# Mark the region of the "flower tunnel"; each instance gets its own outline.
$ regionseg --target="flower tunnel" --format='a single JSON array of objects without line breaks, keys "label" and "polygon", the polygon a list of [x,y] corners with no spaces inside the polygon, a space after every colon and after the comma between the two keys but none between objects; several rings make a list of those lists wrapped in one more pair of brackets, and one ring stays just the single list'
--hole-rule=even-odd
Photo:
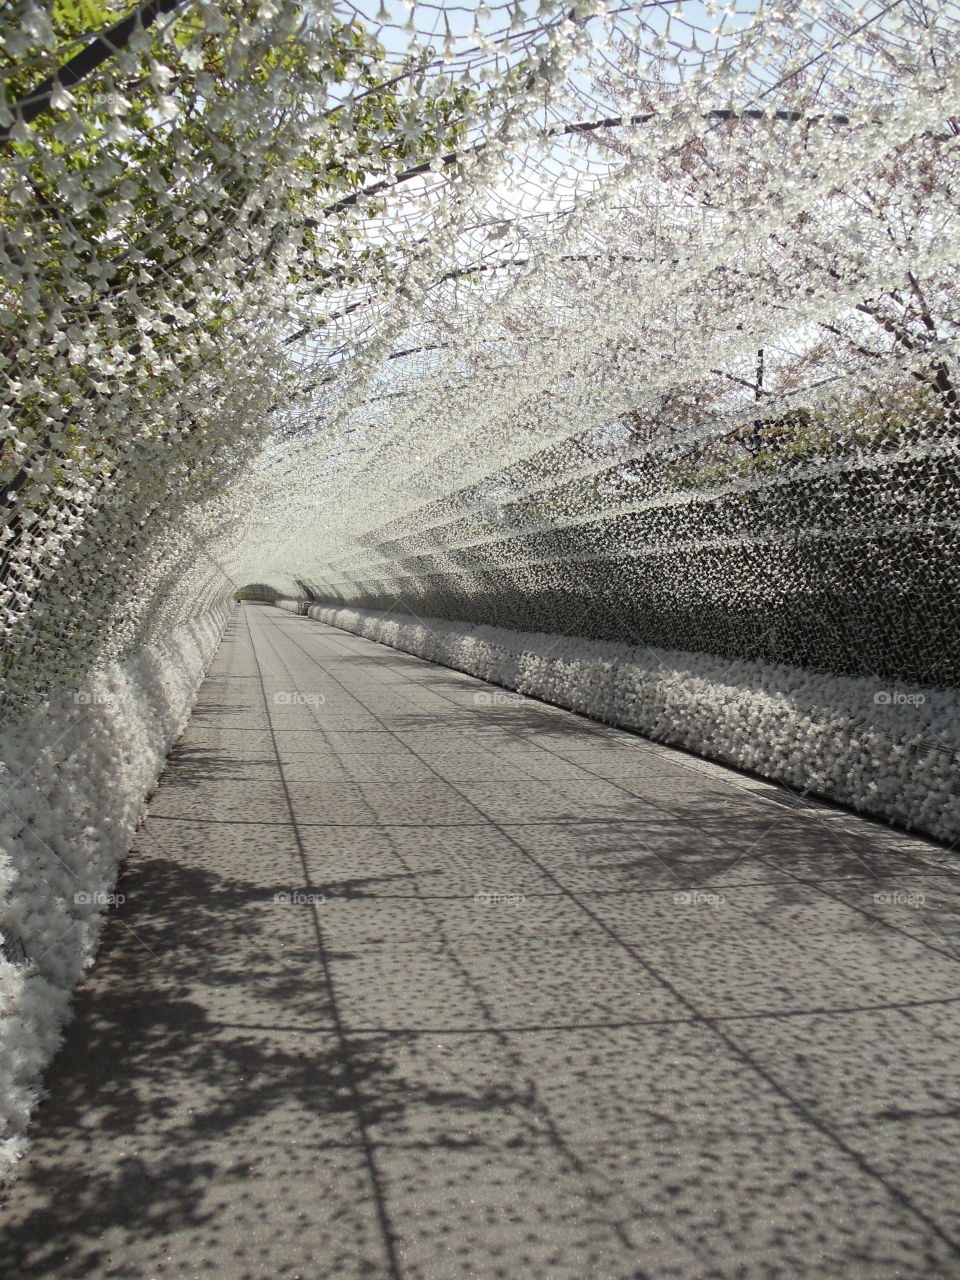
[{"label": "flower tunnel", "polygon": [[960,836],[957,559],[959,519],[960,12],[956,5],[619,3],[353,4],[310,0],[154,0],[134,10],[109,0],[22,2],[0,16],[5,82],[0,104],[3,393],[0,445],[3,664],[0,731],[5,1029],[0,1042],[8,1156],[15,1154],[41,1063],[54,1045],[69,993],[97,946],[99,904],[73,900],[74,874],[108,893],[148,795],[182,726],[239,592],[321,620],[949,842]]}]

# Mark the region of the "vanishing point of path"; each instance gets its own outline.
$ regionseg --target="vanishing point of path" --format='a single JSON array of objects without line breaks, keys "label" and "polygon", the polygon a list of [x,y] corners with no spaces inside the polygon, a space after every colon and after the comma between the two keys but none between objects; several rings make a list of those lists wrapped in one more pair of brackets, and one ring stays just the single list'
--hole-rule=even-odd
[{"label": "vanishing point of path", "polygon": [[0,1271],[4,1277],[266,1280],[654,1280],[960,1277],[960,899],[956,860],[938,849],[625,734],[275,608],[238,607],[124,871],[98,963],[77,995],[75,1015],[32,1128],[33,1147],[2,1207]]}]

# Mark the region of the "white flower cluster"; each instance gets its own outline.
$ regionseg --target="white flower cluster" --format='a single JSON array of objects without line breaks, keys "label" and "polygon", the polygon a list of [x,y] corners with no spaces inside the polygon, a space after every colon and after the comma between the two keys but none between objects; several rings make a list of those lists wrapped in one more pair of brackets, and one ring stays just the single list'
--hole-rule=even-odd
[{"label": "white flower cluster", "polygon": [[[959,691],[906,686],[898,690],[901,702],[875,680],[827,675],[782,664],[725,660],[706,654],[628,646],[567,636],[517,632],[448,621],[311,606],[310,617],[519,692],[735,766],[952,841],[960,837],[960,701]],[[280,600],[280,607],[296,610],[299,601]]]},{"label": "white flower cluster", "polygon": [[221,606],[170,632],[164,641],[145,648],[125,663],[109,665],[89,676],[81,688],[63,689],[6,724],[0,734],[0,1022],[0,1179],[22,1150],[22,1134],[37,1096],[40,1072],[57,1047],[73,987],[96,952],[105,905],[123,898],[113,893],[119,863],[129,849],[147,795],[162,770],[167,753],[186,725],[200,682],[219,641],[230,608]]}]

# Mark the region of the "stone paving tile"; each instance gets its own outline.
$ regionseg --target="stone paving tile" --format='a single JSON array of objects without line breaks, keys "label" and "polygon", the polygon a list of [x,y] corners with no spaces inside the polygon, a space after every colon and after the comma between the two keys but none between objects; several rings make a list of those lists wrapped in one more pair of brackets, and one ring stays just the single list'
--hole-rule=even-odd
[{"label": "stone paving tile", "polygon": [[461,751],[446,753],[421,752],[422,758],[436,775],[451,783],[485,783],[510,782],[529,779],[534,776],[528,767],[526,757],[523,765],[505,758],[501,754],[491,751]]},{"label": "stone paving tile", "polygon": [[177,765],[177,778],[170,781],[170,786],[188,786],[195,782],[255,782],[271,784],[277,782],[279,778],[276,759],[265,759],[261,757],[230,759],[204,749],[182,745],[170,760]]},{"label": "stone paving tile", "polygon": [[924,871],[897,872],[877,879],[865,879],[858,884],[848,879],[829,887],[831,893],[884,922],[952,956],[960,963],[960,880],[953,876],[932,874]]},{"label": "stone paving tile", "polygon": [[361,1031],[376,1029],[399,1033],[428,1029],[471,1028],[492,1026],[483,998],[456,956],[448,950],[408,947],[403,949],[367,947],[341,942],[331,947],[331,980],[340,1005],[343,1024],[348,1030]]},{"label": "stone paving tile", "polygon": [[645,808],[643,803],[626,794],[618,787],[601,779],[574,781],[563,779],[552,782],[535,780],[506,783],[462,783],[459,788],[464,796],[494,822],[544,822],[566,820],[595,820],[601,818],[628,820],[641,814]]},{"label": "stone paving tile", "polygon": [[736,1043],[749,1059],[830,1127],[866,1126],[875,1121],[960,1117],[960,1071],[956,1056],[956,1042],[947,1036],[935,1037],[925,1033],[924,1020],[949,1019],[954,1028],[960,1020],[960,995],[919,1007],[856,1009],[800,1016],[734,1019],[722,1024],[725,1036]]},{"label": "stone paving tile", "polygon": [[[960,1177],[960,1110],[955,1104],[952,1109],[924,1114],[885,1115],[859,1126],[843,1128],[841,1135],[844,1144],[855,1152],[905,1200],[916,1205],[954,1241],[960,1239],[960,1200],[956,1193]],[[953,1276],[960,1273],[960,1265],[945,1263],[942,1273],[932,1268],[930,1275]]]},{"label": "stone paving tile", "polygon": [[575,904],[561,897],[530,897],[520,901],[520,893],[502,895],[508,900],[497,901],[497,892],[479,894],[482,899],[468,898],[332,898],[326,903],[323,914],[324,935],[335,945],[361,949],[386,948],[405,955],[437,946],[459,945],[469,937],[475,946],[499,946],[503,941],[517,945],[549,941],[559,946],[589,937],[603,943],[609,935],[580,911]]},{"label": "stone paving tile", "polygon": [[[580,734],[558,735],[550,744],[550,750],[560,756],[575,760],[584,756],[604,760],[604,773],[615,776],[625,768],[631,769],[639,751],[654,757],[661,754],[662,750],[648,745],[642,740],[625,733],[621,734],[577,719],[573,722],[581,727]],[[681,753],[670,753],[673,760],[681,759]],[[607,769],[607,760],[611,767]]]},{"label": "stone paving tile", "polygon": [[[307,784],[349,783],[356,780],[344,758],[338,757],[332,753],[328,755],[320,755],[312,753],[290,753],[283,756],[281,760],[283,782],[287,784]],[[273,765],[276,771],[276,760]]]},{"label": "stone paving tile", "polygon": [[825,1009],[942,997],[957,979],[950,962],[928,948],[820,895],[804,902],[801,911],[779,910],[770,894],[784,890],[794,901],[805,887],[789,886],[732,886],[720,891],[709,889],[596,898],[589,906],[623,941],[663,973],[708,1016]]},{"label": "stone paving tile", "polygon": [[[563,1244],[557,1256],[530,1260],[536,1274],[567,1276],[582,1257],[584,1222],[620,1224],[619,1249],[606,1244],[589,1275],[628,1276],[629,1259],[643,1259],[642,1275],[847,1276],[895,1277],[900,1274],[951,1274],[952,1249],[921,1225],[890,1189],[860,1167],[855,1156],[809,1125],[787,1099],[749,1070],[702,1026],[670,1026],[630,1031],[509,1033],[495,1038],[469,1035],[421,1036],[392,1044],[388,1054],[400,1077],[407,1105],[383,1116],[373,1131],[383,1146],[387,1188],[394,1170],[429,1186],[444,1208],[418,1242],[429,1267],[453,1253],[457,1243],[482,1231],[472,1207],[478,1200],[494,1212],[480,1221],[495,1226],[497,1199],[480,1192],[488,1165],[512,1190],[517,1221],[529,1218],[540,1180],[548,1176],[566,1204],[571,1192],[582,1198],[570,1230],[561,1230],[550,1217],[551,1239]],[[541,1162],[533,1187],[522,1187],[511,1152]],[[455,1175],[436,1187],[428,1172],[440,1166]],[[453,1238],[440,1225],[452,1219],[462,1224]]]},{"label": "stone paving tile", "polygon": [[297,824],[323,824],[352,827],[376,825],[376,817],[372,809],[365,801],[361,788],[353,782],[308,782],[289,782],[285,790],[289,796],[290,809]]},{"label": "stone paving tile", "polygon": [[590,745],[562,750],[552,742],[545,744],[544,753],[552,757],[558,765],[565,761],[570,766],[590,772],[615,781],[626,788],[631,780],[646,782],[660,776],[674,777],[677,770],[676,758],[666,759],[627,739],[624,744],[612,748],[606,744],[599,746]]},{"label": "stone paving tile", "polygon": [[771,832],[770,840],[760,839],[749,848],[746,856],[767,868],[782,870],[797,878],[812,881],[846,879],[850,881],[851,892],[859,894],[872,883],[877,891],[896,886],[902,879],[934,873],[934,869],[918,858],[896,852],[870,848],[865,842],[853,842],[844,836],[818,826],[807,830],[806,835],[796,827]]},{"label": "stone paving tile", "polygon": [[574,1150],[587,1145],[617,1148],[719,1141],[809,1127],[801,1110],[709,1026],[690,1018],[690,1011],[678,1006],[678,1018],[650,1025],[560,1029],[508,1034],[504,1041],[516,1057],[518,1079],[527,1081],[554,1130]]},{"label": "stone paving tile", "polygon": [[349,755],[384,755],[416,758],[409,748],[395,736],[384,730],[364,731],[353,733],[331,731],[323,735],[323,741],[341,757]]},{"label": "stone paving tile", "polygon": [[506,835],[489,826],[472,825],[452,828],[438,827],[427,830],[408,827],[385,828],[398,859],[415,876],[418,895],[427,897],[440,896],[471,900],[476,893],[539,895],[557,896],[560,891],[554,881],[537,867]]},{"label": "stone paving tile", "polygon": [[[565,781],[569,779],[581,782],[590,782],[598,776],[589,766],[577,760],[566,759],[532,744],[517,752],[513,760],[514,767],[524,775],[547,781]],[[609,775],[599,775],[606,780],[612,780],[619,783],[620,779]],[[507,756],[505,762],[509,762],[511,757]]]},{"label": "stone paving tile", "polygon": [[629,954],[601,934],[582,934],[569,945],[562,941],[546,941],[521,937],[498,940],[496,948],[482,945],[476,934],[453,940],[453,948],[498,1025],[508,1028],[528,1026],[596,1026],[689,1018],[689,1011],[666,985],[641,968]]},{"label": "stone paving tile", "polygon": [[242,758],[246,755],[252,758],[262,758],[265,753],[272,755],[274,751],[274,740],[270,731],[265,729],[245,729],[241,728],[223,729],[213,724],[206,724],[202,726],[189,727],[181,741],[189,743],[192,747],[204,749],[221,757]]},{"label": "stone paving tile", "polygon": [[315,751],[322,747],[337,756],[345,752],[378,752],[389,748],[388,736],[379,730],[350,733],[335,731],[325,732],[316,725],[313,729],[297,730],[276,730],[277,748],[282,755]]},{"label": "stone paving tile", "polygon": [[[735,1277],[739,1280],[817,1280],[824,1276],[877,1280],[927,1276],[951,1278],[958,1274],[956,1245],[939,1225],[927,1225],[921,1207],[903,1199],[894,1181],[882,1181],[858,1156],[812,1128],[773,1128],[768,1132],[721,1140],[715,1138],[579,1149],[578,1157],[585,1168],[600,1167],[639,1256],[656,1259],[652,1275]],[[660,1252],[647,1252],[650,1240],[660,1243]],[[678,1242],[690,1252],[679,1253]]]},{"label": "stone paving tile", "polygon": [[[385,827],[362,830],[350,829],[347,849],[331,845],[325,837],[342,829],[326,827],[300,830],[312,880],[336,897],[409,897],[427,900],[472,900],[476,894],[513,894],[558,896],[560,891],[554,883],[504,841],[502,849],[495,844],[496,836],[479,827],[453,829],[439,826],[426,831],[413,827]],[[455,831],[456,841],[447,840],[448,831]]]},{"label": "stone paving tile", "polygon": [[221,778],[206,780],[186,779],[177,785],[164,786],[157,793],[152,802],[151,814],[156,817],[217,821],[256,819],[263,821],[289,822],[289,809],[284,789],[276,771],[271,781],[244,780],[241,786],[232,786]]},{"label": "stone paving tile", "polygon": [[425,782],[361,783],[357,789],[382,824],[422,824],[426,826],[476,824],[484,821],[483,814],[456,788],[438,778]]},{"label": "stone paving tile", "polygon": [[[369,1174],[362,1136],[352,1111],[336,1038],[329,1033],[251,1032],[171,1026],[154,1016],[149,1037],[131,1044],[126,1032],[125,1001],[117,1003],[108,1026],[87,1023],[82,1010],[74,1027],[83,1030],[88,1049],[85,1059],[64,1054],[52,1084],[54,1131],[37,1137],[31,1159],[32,1179],[14,1186],[6,1205],[6,1226],[0,1230],[0,1268],[5,1276],[130,1277],[213,1275],[333,1277],[389,1274],[376,1209],[369,1195]],[[111,1072],[103,1072],[103,1038],[110,1041]],[[323,1187],[323,1195],[303,1198],[307,1185]],[[102,990],[96,1003],[101,1011],[108,1002]]]},{"label": "stone paving tile", "polygon": [[428,764],[419,759],[411,752],[401,754],[396,753],[382,754],[354,754],[341,756],[341,765],[352,781],[359,783],[411,783],[418,784],[434,782],[437,778],[437,772]]}]

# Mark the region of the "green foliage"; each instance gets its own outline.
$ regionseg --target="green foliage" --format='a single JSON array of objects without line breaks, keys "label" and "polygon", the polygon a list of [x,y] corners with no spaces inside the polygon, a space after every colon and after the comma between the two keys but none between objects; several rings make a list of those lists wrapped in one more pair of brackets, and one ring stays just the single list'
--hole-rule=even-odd
[{"label": "green foliage", "polygon": [[[219,26],[197,4],[187,4],[138,36],[136,46],[109,60],[33,121],[28,136],[6,143],[18,163],[0,189],[0,236],[24,272],[7,283],[0,298],[0,348],[11,361],[23,361],[23,335],[30,325],[42,335],[39,358],[50,331],[57,346],[54,367],[18,396],[14,434],[0,438],[0,483],[22,487],[27,470],[42,471],[57,482],[72,470],[87,476],[118,466],[123,444],[103,429],[103,409],[132,387],[139,432],[148,439],[173,431],[199,431],[202,426],[177,410],[180,389],[195,375],[228,377],[238,358],[233,297],[274,266],[275,238],[256,241],[261,229],[290,226],[302,245],[285,272],[289,283],[321,293],[356,281],[385,251],[355,243],[353,232],[315,213],[326,202],[364,185],[392,156],[402,164],[423,162],[458,142],[471,95],[459,88],[423,102],[422,117],[431,124],[411,130],[397,84],[383,79],[383,49],[358,21],[332,21],[312,43],[297,38],[298,24],[319,22],[306,6],[287,5],[267,28],[255,0],[223,0]],[[0,54],[6,101],[13,104],[129,10],[129,0],[53,0],[50,51],[21,60]],[[221,305],[212,305],[221,277],[216,268],[233,233],[237,242]],[[259,95],[276,98],[272,128],[244,108]],[[348,75],[355,81],[355,101],[346,107],[339,87]],[[68,315],[58,321],[51,300],[69,300]]]}]

